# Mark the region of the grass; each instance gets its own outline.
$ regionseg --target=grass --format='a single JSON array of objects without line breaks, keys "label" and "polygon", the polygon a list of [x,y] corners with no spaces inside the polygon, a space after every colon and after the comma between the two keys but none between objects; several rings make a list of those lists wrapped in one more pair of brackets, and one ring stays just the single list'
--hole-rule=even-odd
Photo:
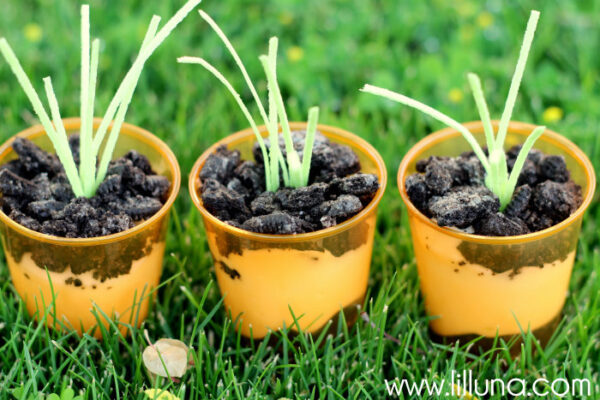
[{"label": "grass", "polygon": [[[375,248],[365,309],[377,329],[361,320],[351,328],[339,324],[336,336],[310,337],[276,333],[268,340],[248,342],[237,336],[223,310],[199,213],[192,206],[186,190],[182,190],[173,214],[161,289],[147,322],[129,338],[121,338],[114,329],[106,341],[57,333],[31,321],[13,287],[3,260],[0,266],[0,398],[11,398],[10,390],[23,386],[30,392],[57,392],[67,384],[91,399],[143,399],[142,390],[153,386],[142,369],[143,329],[147,329],[151,338],[171,337],[183,340],[195,349],[195,365],[179,384],[160,383],[183,398],[367,398],[378,399],[386,396],[384,378],[449,379],[450,370],[471,369],[477,378],[521,378],[531,382],[537,378],[588,378],[597,383],[600,366],[600,262],[598,226],[600,208],[595,202],[586,215],[562,325],[548,348],[534,352],[535,344],[528,340],[519,359],[512,361],[507,355],[474,357],[462,349],[438,345],[429,340],[406,215],[392,178],[379,210]],[[574,2],[512,2],[440,1],[398,2],[393,0],[363,1],[215,1],[205,0],[204,8],[222,25],[245,61],[251,76],[262,76],[261,63],[252,56],[266,51],[265,43],[272,34],[280,37],[279,78],[291,121],[303,119],[310,104],[321,106],[320,122],[353,130],[379,149],[393,178],[402,156],[417,140],[442,126],[411,110],[357,92],[365,82],[402,91],[466,122],[477,118],[463,72],[469,69],[484,77],[490,109],[501,109],[529,10],[538,7],[542,15],[513,119],[543,124],[575,141],[596,163],[600,158],[599,32],[600,2],[585,0]],[[232,99],[207,72],[175,62],[183,54],[201,55],[221,67],[246,99],[250,95],[217,37],[197,15],[190,15],[148,62],[130,108],[127,121],[149,129],[167,141],[177,155],[185,176],[200,153],[217,139],[248,126]],[[27,2],[8,0],[0,14],[0,33],[9,39],[29,73],[38,80],[51,74],[65,116],[78,115],[79,43],[79,6],[71,2],[39,0]],[[103,87],[103,82],[118,82],[140,43],[152,14],[171,15],[181,2],[107,2],[91,0],[94,31],[103,38],[97,107],[105,110],[116,87]],[[4,61],[0,65],[0,137],[2,141],[35,122],[25,95],[19,89]],[[549,107],[560,107],[565,117],[554,121],[557,110]],[[400,342],[384,339],[382,329]],[[265,94],[266,82],[262,79],[257,88]]]}]

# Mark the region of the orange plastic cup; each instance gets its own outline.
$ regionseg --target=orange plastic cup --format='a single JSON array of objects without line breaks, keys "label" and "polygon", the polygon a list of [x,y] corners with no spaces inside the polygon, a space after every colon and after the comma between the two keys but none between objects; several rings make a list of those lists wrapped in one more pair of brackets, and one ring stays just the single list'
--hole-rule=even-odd
[{"label": "orange plastic cup", "polygon": [[[80,333],[89,331],[97,325],[97,314],[105,327],[109,325],[108,317],[114,322],[121,322],[138,326],[145,318],[148,311],[150,291],[158,285],[161,274],[169,212],[180,187],[180,170],[175,156],[165,143],[147,131],[126,123],[122,127],[113,157],[118,158],[133,148],[147,157],[156,172],[167,177],[171,183],[170,193],[165,204],[155,215],[124,232],[96,238],[64,238],[44,234],[25,228],[0,211],[0,229],[3,246],[14,287],[25,302],[29,314],[40,319],[48,308],[47,325],[53,327],[67,326]],[[52,151],[53,147],[42,126],[36,125],[16,135],[31,140],[46,151]],[[0,165],[18,157],[11,147],[13,137],[0,147]],[[78,132],[80,124],[80,118],[64,119],[66,131],[70,133]],[[101,329],[96,329],[94,335],[101,338]],[[100,119],[94,119],[95,128],[100,124]],[[126,328],[120,326],[121,331],[126,333]]]},{"label": "orange plastic cup", "polygon": [[[595,185],[594,169],[586,155],[570,141],[558,134],[547,130],[534,146],[545,153],[564,156],[573,180],[582,187],[583,203],[568,219],[550,228],[530,234],[510,237],[491,237],[467,234],[460,231],[441,227],[421,213],[408,198],[404,184],[406,177],[416,171],[416,161],[431,156],[456,156],[471,149],[459,132],[453,129],[445,129],[429,135],[416,144],[406,155],[401,163],[398,175],[400,193],[407,207],[420,283],[427,313],[432,317],[430,327],[433,333],[444,338],[464,338],[483,337],[493,339],[498,335],[507,338],[530,329],[543,343],[551,336],[563,308],[574,262],[577,243],[584,212],[592,201]],[[523,142],[536,126],[512,121],[507,136],[506,149]],[[480,121],[464,124],[480,142],[484,142],[483,128]]]},{"label": "orange plastic cup", "polygon": [[[350,146],[359,157],[363,172],[377,174],[381,186],[372,201],[356,216],[334,227],[310,233],[291,235],[272,235],[255,233],[233,227],[221,221],[206,210],[202,204],[199,174],[207,158],[220,145],[239,150],[243,159],[253,159],[252,147],[256,139],[251,129],[244,130],[219,141],[202,154],[195,164],[190,174],[189,187],[192,200],[203,216],[209,246],[214,260],[216,276],[227,310],[235,321],[239,317],[238,327],[245,337],[263,338],[269,330],[276,330],[285,326],[297,330],[294,321],[295,317],[304,332],[317,332],[343,309],[347,320],[356,315],[356,306],[361,305],[366,291],[374,237],[377,207],[385,189],[387,177],[383,159],[370,144],[355,135],[340,129],[319,124],[318,129],[333,142]],[[290,123],[292,131],[305,129],[306,123]],[[259,128],[263,135],[267,134],[264,126]]]}]

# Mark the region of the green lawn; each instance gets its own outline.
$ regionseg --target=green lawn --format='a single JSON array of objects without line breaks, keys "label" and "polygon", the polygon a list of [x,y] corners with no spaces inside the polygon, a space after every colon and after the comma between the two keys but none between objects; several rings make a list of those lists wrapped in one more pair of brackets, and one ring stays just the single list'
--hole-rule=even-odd
[{"label": "green lawn", "polygon": [[[266,86],[257,56],[266,52],[270,35],[280,37],[279,77],[291,120],[303,120],[310,105],[321,105],[321,123],[339,126],[363,136],[381,152],[391,178],[380,207],[366,310],[377,329],[361,320],[351,328],[339,326],[337,335],[324,337],[290,336],[275,332],[269,340],[249,342],[240,339],[223,311],[201,220],[183,186],[171,222],[161,289],[148,319],[133,336],[122,340],[117,334],[104,341],[53,332],[31,321],[14,289],[2,256],[0,268],[0,398],[12,398],[12,390],[22,386],[31,393],[59,391],[64,384],[84,392],[88,399],[142,399],[142,390],[156,384],[147,378],[142,362],[144,328],[154,340],[165,336],[182,340],[194,348],[195,365],[179,383],[158,382],[182,398],[383,398],[386,394],[384,378],[449,379],[450,370],[471,369],[477,378],[521,378],[531,382],[539,377],[588,378],[596,382],[595,398],[599,398],[600,346],[600,207],[594,203],[586,215],[562,325],[547,349],[535,351],[531,340],[515,362],[504,352],[497,357],[476,357],[460,349],[430,342],[406,216],[394,178],[402,156],[419,139],[442,126],[406,108],[357,91],[366,82],[397,90],[437,107],[463,122],[478,118],[466,81],[466,72],[475,71],[482,77],[493,116],[500,115],[530,9],[535,6],[543,12],[513,119],[545,124],[576,142],[599,167],[600,153],[600,28],[600,2],[590,0],[527,2],[476,1],[318,0],[293,1],[205,0],[204,8],[222,25],[264,92]],[[213,142],[248,125],[226,91],[200,66],[178,65],[175,58],[184,55],[203,56],[222,69],[238,89],[243,89],[241,76],[215,35],[194,11],[147,63],[126,121],[148,129],[167,141],[178,157],[185,182],[194,160]],[[3,0],[0,15],[0,36],[6,36],[40,90],[42,78],[51,74],[64,116],[79,114],[79,4],[65,0]],[[152,13],[168,18],[183,1],[92,1],[92,32],[103,39],[97,110],[104,110],[139,46]],[[26,98],[3,60],[0,64],[0,137],[2,141],[36,122]],[[565,113],[562,120],[544,120],[544,111],[556,105]],[[383,329],[400,342],[384,339]]]}]

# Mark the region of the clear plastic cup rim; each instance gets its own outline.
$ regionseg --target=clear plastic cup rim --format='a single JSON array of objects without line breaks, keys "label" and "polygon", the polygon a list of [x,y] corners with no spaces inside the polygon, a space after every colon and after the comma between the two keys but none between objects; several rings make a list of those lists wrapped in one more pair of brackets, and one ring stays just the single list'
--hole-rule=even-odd
[{"label": "clear plastic cup rim", "polygon": [[[552,235],[581,218],[592,201],[594,195],[596,180],[594,168],[586,154],[570,140],[553,131],[546,129],[540,139],[560,148],[578,161],[585,171],[587,180],[587,189],[583,196],[583,201],[579,208],[565,220],[547,229],[523,235],[499,237],[494,237],[471,234],[439,226],[433,221],[418,210],[412,203],[408,197],[404,183],[409,165],[414,161],[426,150],[442,141],[459,136],[462,134],[453,128],[446,128],[430,134],[415,144],[407,153],[401,162],[398,172],[397,181],[400,194],[410,214],[429,227],[447,235],[466,241],[489,244],[517,244],[541,239]],[[509,124],[509,133],[518,134],[525,137],[538,125],[514,121]],[[473,121],[462,124],[473,133],[480,133],[483,129],[481,121]],[[495,129],[497,129],[498,121],[492,121]],[[465,141],[465,151],[469,150],[467,143]]]},{"label": "clear plastic cup rim", "polygon": [[[377,168],[379,175],[379,182],[380,186],[374,197],[367,206],[356,215],[340,224],[313,232],[288,235],[266,234],[256,233],[235,227],[222,221],[208,211],[203,205],[198,192],[199,184],[199,173],[207,158],[221,145],[231,146],[241,143],[254,137],[253,129],[248,128],[225,137],[208,148],[196,161],[189,176],[189,191],[193,202],[204,218],[220,228],[236,236],[264,242],[286,243],[308,241],[329,237],[351,228],[359,223],[376,210],[385,190],[387,181],[387,173],[383,159],[373,146],[359,136],[342,129],[318,123],[317,129],[327,137],[339,143],[352,144],[368,156]],[[307,124],[303,122],[290,122],[291,131],[305,129]],[[259,131],[263,136],[267,135],[266,126],[258,126]]]},{"label": "clear plastic cup rim", "polygon": [[[102,245],[122,240],[143,231],[150,225],[167,214],[177,196],[181,183],[180,167],[174,154],[166,143],[148,131],[131,124],[123,123],[121,132],[156,149],[168,163],[170,168],[173,172],[170,193],[165,203],[157,213],[132,228],[122,232],[104,236],[89,238],[65,238],[46,234],[29,229],[13,220],[0,209],[0,220],[10,228],[26,236],[39,241],[58,245],[73,246],[79,246]],[[0,159],[4,159],[9,154],[13,152],[12,143],[16,137],[34,139],[46,133],[42,125],[35,125],[18,133],[7,140],[0,148]],[[80,117],[62,119],[66,130],[68,132],[80,128]],[[94,118],[94,129],[100,125],[101,118]],[[112,128],[112,122],[109,127]]]}]

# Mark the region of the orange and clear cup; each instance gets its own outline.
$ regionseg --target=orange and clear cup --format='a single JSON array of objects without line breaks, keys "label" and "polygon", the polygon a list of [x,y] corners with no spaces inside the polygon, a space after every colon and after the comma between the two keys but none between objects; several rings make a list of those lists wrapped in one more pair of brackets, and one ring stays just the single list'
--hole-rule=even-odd
[{"label": "orange and clear cup", "polygon": [[[488,344],[498,335],[507,338],[529,330],[543,342],[551,336],[560,317],[567,293],[583,216],[593,197],[595,185],[594,169],[586,155],[568,139],[548,129],[536,143],[535,147],[547,154],[563,155],[573,180],[582,187],[582,205],[567,219],[550,228],[530,234],[508,237],[492,237],[469,234],[457,230],[441,227],[421,213],[412,203],[408,197],[404,183],[407,176],[416,172],[416,161],[432,156],[456,156],[471,149],[460,133],[453,129],[445,129],[429,135],[417,143],[402,160],[398,174],[398,184],[401,196],[407,207],[421,289],[427,313],[431,318],[430,328],[436,336],[444,338],[469,340],[476,337],[489,338]],[[511,121],[505,145],[506,149],[523,142],[536,126]],[[482,122],[472,122],[465,125],[483,145],[484,141]]]},{"label": "orange and clear cup", "polygon": [[[193,202],[202,214],[215,267],[216,276],[227,310],[245,337],[262,338],[270,331],[285,327],[297,330],[296,320],[303,331],[313,333],[322,329],[327,322],[343,310],[347,321],[355,320],[357,307],[362,304],[366,292],[374,238],[377,207],[385,189],[387,176],[383,160],[374,148],[360,137],[340,129],[319,124],[318,130],[333,142],[349,146],[358,156],[364,173],[373,173],[379,178],[380,187],[373,199],[359,214],[336,226],[311,233],[288,235],[260,234],[236,228],[221,221],[204,208],[200,194],[201,186],[199,174],[207,158],[218,146],[225,145],[229,150],[239,149],[242,159],[253,159],[252,148],[256,140],[252,130],[248,129],[229,136],[210,147],[196,162],[190,174],[189,189]],[[292,131],[306,129],[306,123],[290,123]],[[268,134],[264,127],[259,128],[264,137]]]},{"label": "orange and clear cup", "polygon": [[[46,322],[50,327],[73,329],[80,333],[88,332],[96,326],[99,319],[106,328],[111,322],[137,326],[144,320],[148,312],[150,293],[158,284],[161,276],[169,211],[178,193],[181,178],[179,166],[174,155],[165,143],[149,132],[138,127],[124,123],[113,155],[116,159],[133,149],[146,156],[157,173],[166,176],[171,183],[170,193],[164,205],[155,215],[124,232],[95,238],[65,238],[48,235],[25,228],[0,211],[0,229],[4,251],[14,287],[23,300],[30,315],[39,319],[47,314]],[[16,135],[30,140],[46,151],[53,151],[53,147],[42,126],[36,125]],[[0,165],[18,157],[11,147],[13,137],[0,146]],[[68,133],[77,133],[80,126],[80,118],[71,118],[63,120]],[[94,335],[101,338],[101,329],[94,329]],[[94,128],[98,127],[101,119],[94,119]],[[127,330],[123,324],[120,329],[124,334]]]}]

